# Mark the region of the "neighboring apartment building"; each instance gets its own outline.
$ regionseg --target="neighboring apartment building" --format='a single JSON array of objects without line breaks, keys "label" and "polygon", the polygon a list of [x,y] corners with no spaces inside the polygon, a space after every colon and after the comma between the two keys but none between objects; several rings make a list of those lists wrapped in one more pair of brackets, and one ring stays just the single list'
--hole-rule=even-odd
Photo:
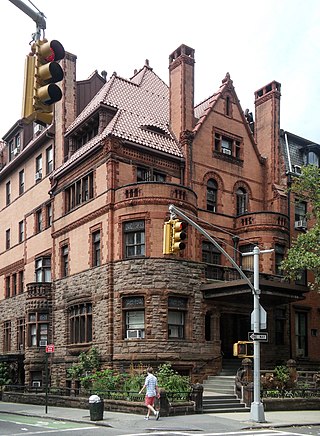
[{"label": "neighboring apartment building", "polygon": [[71,386],[65,372],[81,353],[93,345],[98,348],[104,366],[125,369],[133,363],[157,365],[169,361],[180,373],[192,375],[193,380],[202,381],[207,375],[219,373],[225,359],[232,357],[232,343],[248,338],[253,299],[250,289],[212,244],[189,226],[186,249],[177,255],[162,255],[163,224],[169,217],[168,205],[172,203],[195,218],[252,277],[252,263],[249,256],[241,258],[241,253],[251,251],[254,245],[275,250],[260,257],[261,304],[267,312],[268,343],[262,344],[262,367],[270,367],[289,358],[297,358],[300,365],[310,366],[320,361],[320,299],[318,294],[308,292],[305,276],[300,283],[287,283],[281,275],[280,264],[294,236],[305,229],[306,206],[287,195],[288,181],[303,163],[313,163],[320,151],[319,146],[280,129],[280,84],[275,81],[255,92],[255,120],[250,112],[242,110],[228,72],[217,92],[199,105],[194,106],[194,50],[183,45],[169,56],[169,87],[153,72],[148,63],[128,81],[114,73],[107,82],[95,72],[87,81],[75,82],[75,56],[68,54],[62,62],[65,72],[63,100],[57,104],[54,124],[44,129],[38,126],[25,126],[20,120],[5,136],[1,147],[0,196],[0,313],[2,333],[0,337],[0,359],[17,364],[17,382],[36,385],[43,383],[45,344],[55,344],[55,351],[51,363],[51,381],[52,385]]}]

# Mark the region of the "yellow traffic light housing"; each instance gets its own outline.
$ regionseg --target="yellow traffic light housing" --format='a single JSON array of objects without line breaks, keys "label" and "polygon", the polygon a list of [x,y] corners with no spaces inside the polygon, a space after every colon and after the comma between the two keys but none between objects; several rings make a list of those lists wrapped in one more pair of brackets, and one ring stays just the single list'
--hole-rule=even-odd
[{"label": "yellow traffic light housing", "polygon": [[170,220],[164,223],[163,244],[163,254],[172,254],[184,249],[185,249],[186,245],[183,241],[186,239],[187,235],[185,230],[187,226],[187,222],[176,219],[174,220]]},{"label": "yellow traffic light housing", "polygon": [[172,221],[172,252],[177,252],[186,248],[186,246],[185,242],[181,242],[186,239],[187,235],[185,230],[187,227],[187,223],[178,219]]},{"label": "yellow traffic light housing", "polygon": [[251,341],[237,341],[239,342],[233,344],[233,355],[240,358],[253,357],[254,357],[253,352],[253,342]]},{"label": "yellow traffic light housing", "polygon": [[27,56],[25,72],[25,83],[24,90],[23,111],[22,115],[28,123],[34,121],[43,124],[51,124],[53,117],[53,105],[62,99],[62,91],[56,83],[61,81],[64,76],[63,70],[57,62],[65,57],[65,51],[61,43],[55,40],[49,41],[43,39],[35,42],[32,47],[32,53]]}]

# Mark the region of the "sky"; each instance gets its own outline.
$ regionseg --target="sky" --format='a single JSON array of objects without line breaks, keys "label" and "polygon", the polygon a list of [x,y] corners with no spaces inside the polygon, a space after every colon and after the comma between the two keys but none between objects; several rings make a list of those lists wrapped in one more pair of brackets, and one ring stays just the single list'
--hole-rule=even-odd
[{"label": "sky", "polygon": [[[146,58],[157,75],[168,85],[168,73],[169,55],[183,43],[195,50],[195,104],[199,103],[217,91],[225,74],[229,72],[243,111],[248,108],[254,114],[254,92],[274,80],[281,82],[281,128],[316,143],[320,143],[320,0],[314,0],[133,0],[89,0],[32,0],[34,5],[46,16],[46,39],[58,39],[67,51],[77,55],[77,80],[84,80],[94,71],[107,71],[109,79],[114,71],[120,76],[128,79],[133,76],[133,70],[143,68]],[[24,60],[30,49],[29,43],[36,28],[35,22],[8,0],[0,0],[0,31],[2,60],[0,70],[0,139],[21,116],[24,70]],[[22,0],[33,9],[33,5],[27,0]]]}]

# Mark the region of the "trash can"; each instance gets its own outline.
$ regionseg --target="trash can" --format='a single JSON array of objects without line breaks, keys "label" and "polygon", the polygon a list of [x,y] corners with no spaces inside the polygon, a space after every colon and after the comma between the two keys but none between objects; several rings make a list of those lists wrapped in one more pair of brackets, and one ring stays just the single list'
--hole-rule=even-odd
[{"label": "trash can", "polygon": [[98,395],[91,395],[89,398],[90,421],[96,421],[103,420],[104,408],[104,402],[100,398]]}]

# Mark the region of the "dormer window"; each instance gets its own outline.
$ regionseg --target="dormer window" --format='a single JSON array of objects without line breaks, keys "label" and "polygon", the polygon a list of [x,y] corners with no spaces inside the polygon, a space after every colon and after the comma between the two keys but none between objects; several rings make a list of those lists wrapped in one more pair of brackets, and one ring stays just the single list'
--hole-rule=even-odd
[{"label": "dormer window", "polygon": [[307,164],[310,165],[314,165],[318,167],[319,167],[319,156],[313,151],[309,151],[307,154]]}]

